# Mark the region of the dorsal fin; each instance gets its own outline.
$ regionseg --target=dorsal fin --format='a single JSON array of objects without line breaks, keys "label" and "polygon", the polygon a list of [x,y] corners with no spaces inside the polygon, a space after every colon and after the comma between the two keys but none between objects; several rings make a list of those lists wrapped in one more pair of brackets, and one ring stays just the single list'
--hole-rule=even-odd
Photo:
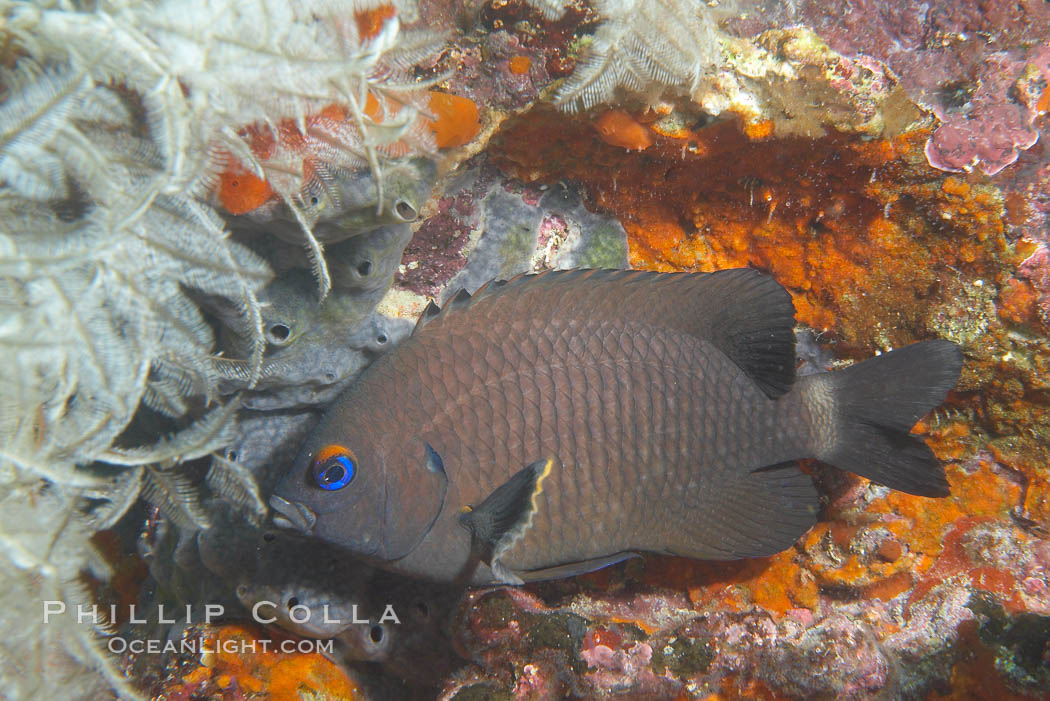
[{"label": "dorsal fin", "polygon": [[706,276],[705,294],[714,298],[703,307],[707,319],[705,336],[756,382],[770,398],[780,397],[789,390],[795,379],[795,310],[789,292],[772,277],[755,270],[744,268],[714,272]]},{"label": "dorsal fin", "polygon": [[445,307],[455,307],[469,304],[472,297],[470,293],[465,289],[461,288],[450,300],[446,302]]},{"label": "dorsal fin", "polygon": [[441,314],[441,308],[432,300],[430,300],[417,321],[411,335],[416,335],[426,324]]},{"label": "dorsal fin", "polygon": [[772,277],[754,269],[742,268],[705,273],[660,273],[645,271],[603,271],[588,278],[609,282],[589,302],[594,315],[600,314],[602,306],[616,306],[618,317],[658,324],[690,334],[709,342],[725,354],[771,398],[777,398],[789,390],[795,379],[795,311],[789,292]]},{"label": "dorsal fin", "polygon": [[789,292],[770,276],[753,269],[742,268],[706,273],[663,273],[627,270],[581,269],[518,275],[505,282],[488,282],[471,297],[459,292],[434,318],[446,318],[448,310],[476,308],[478,313],[490,314],[493,322],[516,315],[532,317],[540,321],[576,317],[591,319],[624,320],[661,326],[693,335],[717,347],[745,373],[772,399],[787,393],[795,378],[794,309]]},{"label": "dorsal fin", "polygon": [[444,311],[451,309],[459,308],[469,306],[472,296],[466,289],[460,288],[454,296],[448,300],[443,306],[439,307],[433,300],[429,301],[418,320],[413,330],[412,335],[416,335],[425,325],[434,319],[440,317]]},{"label": "dorsal fin", "polygon": [[[485,283],[474,292],[474,297],[482,296],[482,297],[492,293],[504,287],[508,284],[508,280],[498,279],[496,280],[491,280]],[[525,276],[523,274],[515,277],[514,279]]]}]

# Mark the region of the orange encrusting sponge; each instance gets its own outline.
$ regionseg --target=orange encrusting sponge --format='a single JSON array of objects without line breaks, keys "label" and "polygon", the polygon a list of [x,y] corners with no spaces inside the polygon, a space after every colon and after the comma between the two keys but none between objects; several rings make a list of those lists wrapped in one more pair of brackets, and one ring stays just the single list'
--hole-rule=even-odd
[{"label": "orange encrusting sponge", "polygon": [[653,144],[653,138],[649,129],[638,122],[623,110],[609,110],[598,117],[594,123],[602,140],[608,144],[621,147],[630,150],[644,150]]},{"label": "orange encrusting sponge", "polygon": [[364,10],[353,13],[357,26],[359,35],[362,40],[369,40],[378,36],[386,22],[391,19],[396,15],[396,11],[393,6],[384,4],[369,10]]},{"label": "orange encrusting sponge", "polygon": [[274,196],[274,192],[266,181],[245,169],[238,161],[233,161],[230,166],[219,176],[218,191],[218,197],[222,205],[229,213],[237,215],[250,212],[260,207]]},{"label": "orange encrusting sponge", "polygon": [[470,142],[480,131],[480,120],[477,105],[468,98],[441,92],[430,91],[429,108],[436,118],[429,121],[429,125],[435,136],[436,144],[439,148],[446,148],[460,146]]},{"label": "orange encrusting sponge", "polygon": [[[479,112],[475,103],[467,98],[440,92],[430,92],[429,109],[436,117],[428,122],[439,148],[449,148],[469,143],[480,130]],[[231,157],[229,166],[220,174],[217,189],[218,200],[228,213],[238,215],[254,211],[276,196],[268,182],[248,170],[237,160]],[[247,127],[243,132],[248,139],[253,153],[261,160],[271,159],[280,147],[302,156],[304,182],[312,176],[310,145],[294,120],[285,119],[278,124],[276,129],[255,126]],[[381,122],[400,111],[402,105],[384,96],[368,93],[363,111],[371,121]],[[327,123],[338,124],[347,121],[349,113],[345,106],[333,103],[325,106],[317,114],[306,116],[307,127],[323,126]]]},{"label": "orange encrusting sponge", "polygon": [[[276,196],[268,182],[246,169],[240,161],[230,156],[227,168],[220,174],[217,186],[217,198],[227,212],[237,215],[254,211]],[[310,165],[311,155],[307,152],[306,141],[294,119],[285,119],[279,122],[276,128],[254,125],[247,127],[241,132],[246,138],[254,155],[261,161],[273,158],[279,147],[302,155],[304,181],[309,179],[313,171]],[[308,127],[327,122],[337,123],[347,121],[348,113],[346,107],[334,103],[324,106],[316,115],[307,116],[306,121]],[[379,113],[378,107],[373,107],[375,114]],[[370,104],[375,102],[369,93]]]},{"label": "orange encrusting sponge", "polygon": [[508,67],[511,73],[517,75],[523,75],[528,73],[531,68],[531,58],[528,56],[521,55],[511,57],[508,62]]}]

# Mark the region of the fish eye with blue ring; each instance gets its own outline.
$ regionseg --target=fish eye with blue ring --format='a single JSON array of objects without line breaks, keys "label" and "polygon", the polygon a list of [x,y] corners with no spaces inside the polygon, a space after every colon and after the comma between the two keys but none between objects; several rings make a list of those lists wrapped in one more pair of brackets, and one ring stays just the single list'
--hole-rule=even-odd
[{"label": "fish eye with blue ring", "polygon": [[352,451],[342,446],[336,445],[328,445],[320,450],[313,464],[313,476],[318,487],[328,491],[333,491],[341,489],[350,483],[354,478],[357,472],[357,461]]}]

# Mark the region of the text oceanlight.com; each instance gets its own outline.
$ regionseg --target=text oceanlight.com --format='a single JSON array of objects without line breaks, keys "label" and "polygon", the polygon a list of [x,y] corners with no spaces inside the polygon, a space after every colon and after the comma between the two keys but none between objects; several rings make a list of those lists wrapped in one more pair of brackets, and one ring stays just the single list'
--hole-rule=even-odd
[{"label": "text oceanlight.com", "polygon": [[[333,640],[302,639],[298,640],[242,639],[217,640],[189,638],[178,640],[139,639],[114,636],[107,639],[107,649],[116,654],[206,654],[210,653],[247,654],[272,652],[289,653],[316,653],[333,654]],[[202,622],[209,625],[225,615],[225,607],[219,604],[210,604],[196,608],[190,605],[166,610],[164,605],[158,605],[150,619],[133,604],[122,610],[115,605],[104,607],[93,604],[75,606],[75,614],[77,623],[99,625],[114,628],[121,623],[144,625],[150,623],[169,624]],[[315,618],[326,624],[401,624],[392,605],[387,605],[378,621],[360,617],[356,604],[341,618],[335,616],[326,604],[318,613],[303,605],[296,605],[280,610],[275,602],[259,601],[251,609],[251,618],[260,625],[272,624],[280,620],[276,613],[282,611],[282,618],[302,625]],[[74,614],[62,600],[43,600],[43,623],[49,623],[57,616]]]},{"label": "text oceanlight.com", "polygon": [[143,654],[172,654],[177,653],[186,655],[215,654],[219,653],[240,655],[272,652],[309,654],[314,653],[333,654],[335,641],[306,639],[294,640],[289,639],[277,641],[268,639],[227,639],[223,640],[185,639],[176,641],[151,639],[144,640],[136,639],[129,640],[120,636],[107,639],[107,647],[113,654],[123,654],[127,652],[138,655]]}]

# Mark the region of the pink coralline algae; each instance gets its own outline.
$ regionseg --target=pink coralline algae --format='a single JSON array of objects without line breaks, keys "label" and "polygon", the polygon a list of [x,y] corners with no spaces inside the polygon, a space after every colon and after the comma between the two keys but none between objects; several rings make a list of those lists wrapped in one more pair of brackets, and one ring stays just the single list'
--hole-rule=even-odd
[{"label": "pink coralline algae", "polygon": [[1050,55],[1050,5],[1040,0],[1005,3],[965,0],[944,4],[867,0],[806,0],[799,3],[783,3],[733,22],[736,31],[746,34],[799,21],[811,28],[834,49],[846,56],[861,54],[879,59],[895,72],[911,98],[934,113],[941,122],[925,149],[931,165],[945,171],[978,171],[992,176],[1016,161],[1020,152],[1033,146],[1039,135],[1034,120],[1047,110],[1048,59]]},{"label": "pink coralline algae", "polygon": [[[925,152],[931,165],[945,171],[970,171],[977,168],[987,175],[994,175],[1017,160],[1021,151],[1031,148],[1040,136],[1033,123],[1038,114],[1039,98],[1027,104],[1010,99],[1015,92],[1040,95],[1046,88],[1050,67],[1024,61],[1014,61],[1006,54],[1000,53],[987,57],[981,77],[971,98],[961,106],[950,100],[942,100],[931,105],[935,114],[942,122],[927,142]],[[1050,49],[1043,47],[1046,54],[1050,55]]]},{"label": "pink coralline algae", "polygon": [[614,649],[600,643],[589,647],[585,644],[581,652],[581,657],[591,670],[586,675],[597,688],[615,688],[633,686],[644,682],[648,687],[658,683],[650,668],[653,654],[652,646],[644,642],[634,642],[625,647],[618,646]]},{"label": "pink coralline algae", "polygon": [[767,676],[783,691],[802,698],[812,698],[827,695],[842,699],[866,697],[885,688],[892,672],[892,663],[871,634],[865,627],[843,615],[832,614],[816,625],[784,640],[767,652],[766,664],[760,665],[758,674]]}]

